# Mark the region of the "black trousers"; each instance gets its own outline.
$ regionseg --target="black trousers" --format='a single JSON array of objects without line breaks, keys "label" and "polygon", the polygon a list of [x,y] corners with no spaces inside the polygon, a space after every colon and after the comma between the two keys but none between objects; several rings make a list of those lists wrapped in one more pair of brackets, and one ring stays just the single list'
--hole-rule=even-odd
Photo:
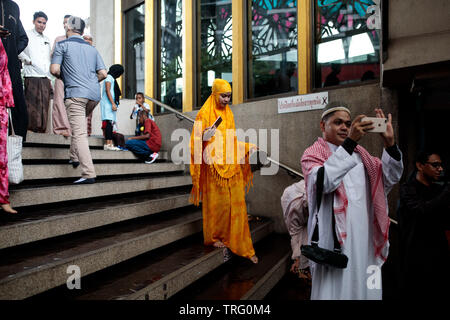
[{"label": "black trousers", "polygon": [[105,140],[113,140],[113,128],[112,121],[110,120],[106,120],[105,136]]}]

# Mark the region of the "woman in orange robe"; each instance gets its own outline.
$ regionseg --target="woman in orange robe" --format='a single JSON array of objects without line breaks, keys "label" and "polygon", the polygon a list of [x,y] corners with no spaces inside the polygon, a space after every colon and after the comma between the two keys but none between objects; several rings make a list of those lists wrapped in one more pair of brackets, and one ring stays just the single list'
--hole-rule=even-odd
[{"label": "woman in orange robe", "polygon": [[[213,84],[212,93],[197,115],[193,131],[191,135],[191,160],[190,169],[193,185],[190,202],[198,206],[201,199],[202,203],[204,244],[219,247],[227,247],[235,254],[249,259],[254,263],[258,262],[253,246],[249,228],[245,199],[245,195],[251,185],[253,176],[249,164],[249,154],[257,149],[254,145],[237,141],[234,118],[233,114],[228,104],[231,97],[231,86],[226,80],[216,79]],[[219,116],[224,120],[216,129],[210,129]],[[208,131],[214,135],[208,140]]]}]

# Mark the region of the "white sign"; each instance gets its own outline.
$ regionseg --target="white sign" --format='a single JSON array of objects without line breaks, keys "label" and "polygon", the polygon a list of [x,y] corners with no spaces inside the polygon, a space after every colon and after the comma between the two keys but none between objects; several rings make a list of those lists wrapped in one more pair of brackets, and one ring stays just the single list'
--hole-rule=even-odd
[{"label": "white sign", "polygon": [[287,113],[303,111],[307,111],[321,109],[325,108],[328,102],[328,92],[321,92],[317,93],[305,95],[301,95],[292,97],[282,98],[278,99],[278,113]]}]

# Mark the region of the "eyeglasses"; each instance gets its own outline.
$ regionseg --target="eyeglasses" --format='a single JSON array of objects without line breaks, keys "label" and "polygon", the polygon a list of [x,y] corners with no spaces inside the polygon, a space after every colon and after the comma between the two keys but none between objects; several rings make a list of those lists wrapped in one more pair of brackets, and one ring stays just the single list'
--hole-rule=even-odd
[{"label": "eyeglasses", "polygon": [[435,168],[439,168],[439,167],[443,168],[442,163],[440,162],[426,162],[426,163],[431,165],[431,166]]}]

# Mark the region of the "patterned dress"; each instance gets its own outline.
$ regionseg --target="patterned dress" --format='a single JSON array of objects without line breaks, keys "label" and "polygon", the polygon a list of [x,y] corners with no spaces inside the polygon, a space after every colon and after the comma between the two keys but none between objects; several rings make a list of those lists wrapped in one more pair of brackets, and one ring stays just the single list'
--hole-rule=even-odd
[{"label": "patterned dress", "polygon": [[10,75],[7,67],[8,63],[8,58],[3,45],[0,40],[0,204],[9,204],[9,194],[8,190],[9,186],[8,177],[9,176],[8,169],[7,141],[8,133],[8,116],[7,107],[14,107],[14,102],[10,77]]}]

